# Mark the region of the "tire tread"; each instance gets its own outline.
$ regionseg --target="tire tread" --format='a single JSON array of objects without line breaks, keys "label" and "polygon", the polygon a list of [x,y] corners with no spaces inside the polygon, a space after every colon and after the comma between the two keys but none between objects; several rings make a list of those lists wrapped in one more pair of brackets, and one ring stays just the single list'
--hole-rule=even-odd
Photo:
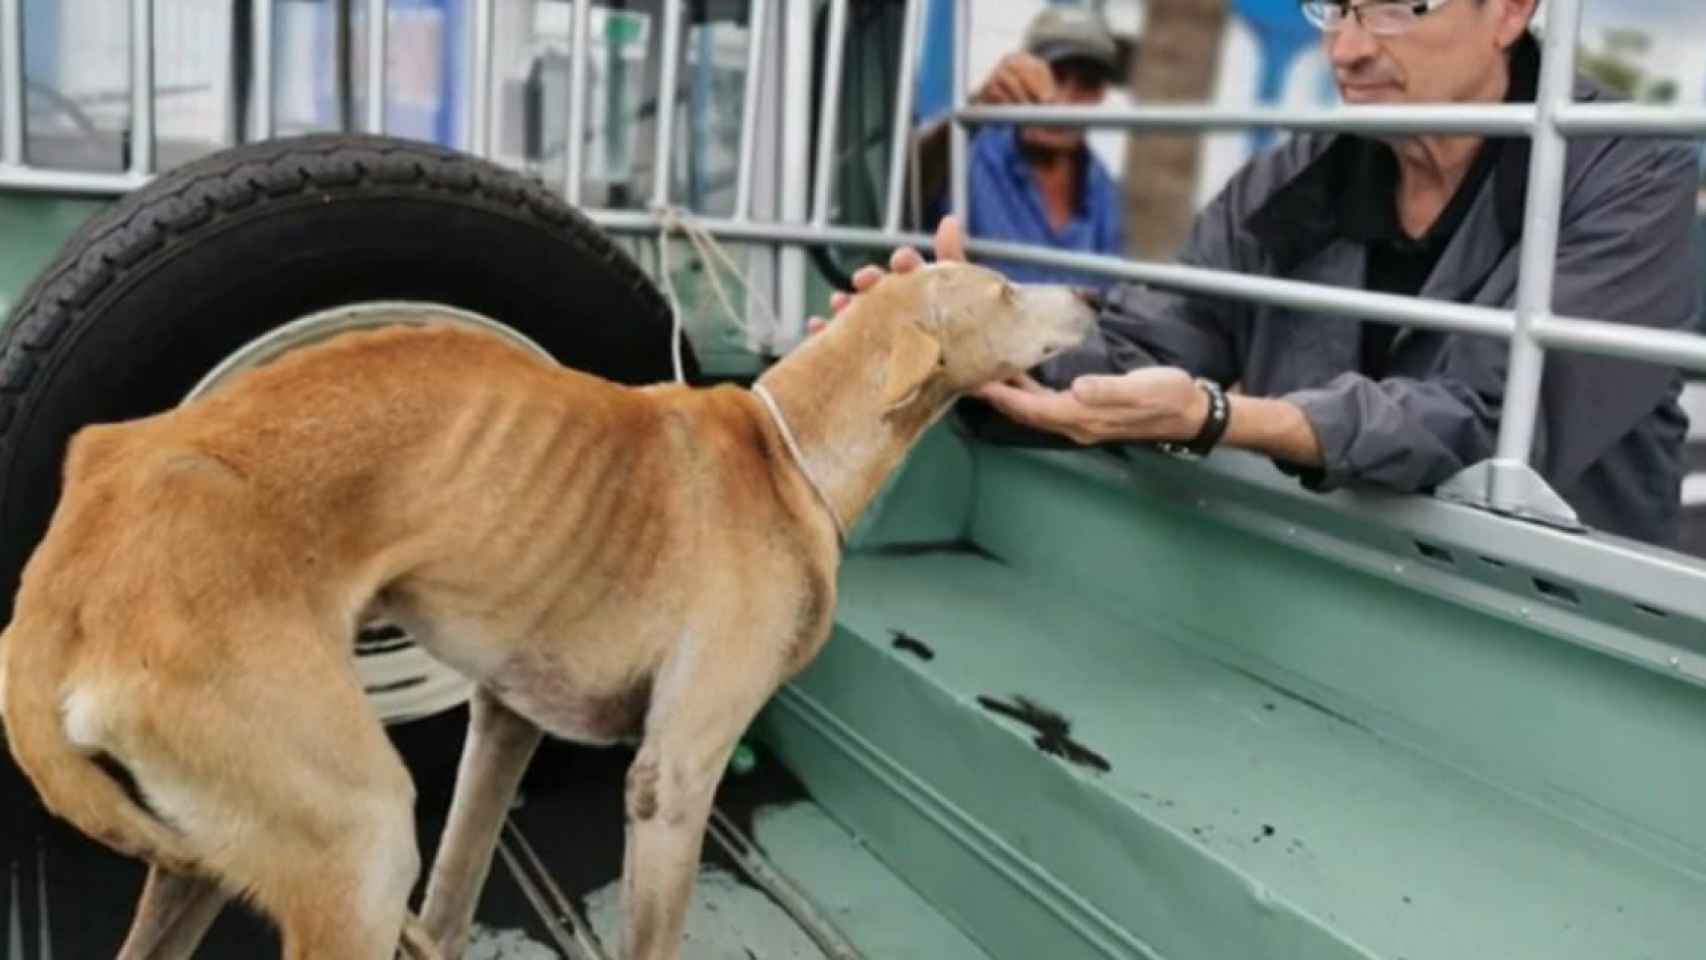
[{"label": "tire tread", "polygon": [[15,412],[42,362],[38,355],[48,352],[78,323],[83,309],[128,273],[218,227],[222,217],[260,203],[314,192],[345,192],[371,185],[464,197],[473,194],[565,235],[572,244],[604,267],[657,315],[667,317],[667,305],[639,266],[590,221],[546,187],[515,172],[498,168],[436,145],[361,134],[319,134],[242,146],[178,167],[90,219],[67,243],[62,253],[25,292],[0,335],[0,444],[4,444],[17,419]]}]

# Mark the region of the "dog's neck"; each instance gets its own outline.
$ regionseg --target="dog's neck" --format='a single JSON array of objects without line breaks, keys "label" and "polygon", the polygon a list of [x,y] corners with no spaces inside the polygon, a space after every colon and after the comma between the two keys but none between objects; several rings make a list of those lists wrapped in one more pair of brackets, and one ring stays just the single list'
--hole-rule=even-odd
[{"label": "dog's neck", "polygon": [[821,333],[811,337],[758,379],[771,394],[797,444],[800,463],[788,467],[801,470],[807,483],[816,486],[832,512],[832,522],[850,529],[919,436],[945,410],[953,395],[942,385],[928,382],[918,395],[896,409],[886,411],[880,406],[886,362],[898,325],[911,319],[896,316],[890,299],[866,293]]}]

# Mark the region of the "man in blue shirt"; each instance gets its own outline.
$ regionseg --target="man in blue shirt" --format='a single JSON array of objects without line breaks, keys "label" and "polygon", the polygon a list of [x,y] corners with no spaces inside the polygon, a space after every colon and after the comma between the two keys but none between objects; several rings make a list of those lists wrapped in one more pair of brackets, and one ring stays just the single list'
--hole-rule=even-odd
[{"label": "man in blue shirt", "polygon": [[[989,126],[978,131],[970,142],[966,228],[976,238],[1036,244],[1072,251],[1117,255],[1123,251],[1122,196],[1108,171],[1087,146],[1084,128]],[[1055,104],[1077,106],[1100,104],[1110,83],[1120,80],[1118,48],[1103,19],[1090,8],[1051,6],[1032,19],[1020,50],[1006,55],[972,98],[979,104]],[[990,264],[1018,282],[1062,282],[1103,286],[1109,281],[1055,268],[994,261]],[[935,181],[929,219],[931,225],[947,212],[948,198],[940,177],[926,177]],[[924,155],[946,153],[926,143]],[[946,128],[925,135],[940,140]]]}]

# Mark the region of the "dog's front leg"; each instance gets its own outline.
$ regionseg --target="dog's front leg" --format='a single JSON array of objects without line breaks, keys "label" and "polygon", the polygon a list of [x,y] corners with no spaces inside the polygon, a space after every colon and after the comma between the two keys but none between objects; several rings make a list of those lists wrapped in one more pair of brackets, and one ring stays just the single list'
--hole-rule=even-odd
[{"label": "dog's front leg", "polygon": [[717,781],[714,772],[705,769],[726,763],[728,751],[719,751],[719,760],[682,756],[648,744],[641,749],[628,773],[626,792],[627,835],[623,871],[623,893],[625,924],[624,960],[672,960],[676,957],[700,860],[704,832]]},{"label": "dog's front leg", "polygon": [[490,867],[500,831],[528,763],[542,739],[541,730],[481,688],[472,699],[469,725],[449,816],[433,862],[421,922],[446,960],[461,956]]},{"label": "dog's front leg", "polygon": [[228,896],[211,881],[205,878],[167,871],[157,866],[150,866],[133,922],[126,939],[117,956],[117,960],[185,960],[190,957],[227,902]]},{"label": "dog's front leg", "polygon": [[699,673],[692,669],[693,656],[680,657],[660,674],[641,747],[627,775],[625,805],[627,832],[623,874],[625,960],[674,960],[678,953],[691,894],[698,871],[705,828],[715,792],[736,741],[773,689],[774,672],[724,661],[716,670]]}]

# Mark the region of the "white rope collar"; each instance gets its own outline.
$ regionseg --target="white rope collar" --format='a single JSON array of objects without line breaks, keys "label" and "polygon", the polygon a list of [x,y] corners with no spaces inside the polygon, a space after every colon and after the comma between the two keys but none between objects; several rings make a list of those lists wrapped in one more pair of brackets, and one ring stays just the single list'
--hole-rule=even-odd
[{"label": "white rope collar", "polygon": [[764,384],[754,383],[750,391],[759,398],[769,413],[795,463],[833,522],[841,545],[845,546],[847,539],[846,527],[823,487],[812,473],[776,400]]}]

